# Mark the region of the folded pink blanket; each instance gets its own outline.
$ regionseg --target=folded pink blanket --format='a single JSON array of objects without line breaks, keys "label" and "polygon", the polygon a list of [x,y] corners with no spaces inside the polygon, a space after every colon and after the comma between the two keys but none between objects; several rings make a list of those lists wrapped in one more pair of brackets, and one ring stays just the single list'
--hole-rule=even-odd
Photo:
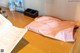
[{"label": "folded pink blanket", "polygon": [[75,24],[74,22],[70,21],[62,21],[56,18],[45,16],[41,16],[43,17],[37,18],[32,22],[28,25],[25,27],[28,29],[35,32],[43,35],[48,37],[53,38],[64,41],[65,42],[70,42],[74,41],[73,36],[73,31]]}]

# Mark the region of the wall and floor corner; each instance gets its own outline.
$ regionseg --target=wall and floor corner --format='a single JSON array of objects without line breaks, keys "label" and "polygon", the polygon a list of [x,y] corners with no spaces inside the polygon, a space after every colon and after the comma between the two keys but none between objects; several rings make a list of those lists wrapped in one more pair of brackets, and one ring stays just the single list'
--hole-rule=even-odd
[{"label": "wall and floor corner", "polygon": [[[35,9],[38,10],[40,12],[40,15],[51,15],[52,16],[58,17],[62,19],[65,19],[65,20],[75,20],[75,21],[79,21],[80,22],[80,2],[70,2],[68,0],[24,0],[24,4],[25,4],[25,10],[26,8],[32,8],[32,9]],[[0,4],[1,6],[5,6],[6,7],[7,6],[7,3],[9,0],[0,0]],[[80,48],[80,43],[79,42],[80,42],[80,40],[77,42],[79,45],[75,46],[76,47],[74,50],[74,53],[76,53],[76,52],[79,53],[80,52],[80,50],[78,50]],[[80,35],[80,33],[79,34]],[[79,38],[80,39],[80,37]],[[80,32],[80,31],[79,32]],[[76,48],[77,48],[77,49]],[[76,49],[76,50],[75,50]]]},{"label": "wall and floor corner", "polygon": [[76,4],[71,2],[68,2],[68,0],[35,0],[33,1],[29,0],[29,2],[26,0],[25,0],[26,4],[25,3],[25,8],[29,8],[27,7],[39,10],[41,16],[42,15],[49,15],[61,18],[62,19],[69,20],[73,20],[75,12],[76,6]]},{"label": "wall and floor corner", "polygon": [[[75,44],[73,48],[72,53],[80,53],[80,28],[79,26],[78,35],[78,36]],[[80,23],[80,2],[77,3],[77,4],[75,16],[75,21],[79,21]]]},{"label": "wall and floor corner", "polygon": [[[58,17],[65,20],[76,20],[77,21],[77,20],[79,21],[79,17],[78,17],[79,12],[78,13],[79,9],[78,9],[79,7],[77,7],[78,5],[77,2],[69,2],[69,0],[24,0],[24,6],[26,10],[26,8],[32,8],[32,9],[35,9],[38,10],[40,15],[50,15],[50,16],[55,16],[55,17]],[[4,0],[4,3],[2,3],[0,2],[0,5],[2,4],[3,6],[7,6],[7,3],[9,0]],[[0,0],[1,2],[2,0]],[[4,5],[3,4],[4,4]]]}]

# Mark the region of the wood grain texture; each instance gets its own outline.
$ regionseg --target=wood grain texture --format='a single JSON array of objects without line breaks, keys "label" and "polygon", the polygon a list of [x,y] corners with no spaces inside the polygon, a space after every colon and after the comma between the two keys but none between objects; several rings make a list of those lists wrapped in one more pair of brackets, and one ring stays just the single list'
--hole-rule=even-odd
[{"label": "wood grain texture", "polygon": [[[24,39],[29,42],[29,43],[24,46],[22,45],[26,43],[22,42],[21,44],[19,43],[12,52],[13,53],[14,53],[16,52],[14,51],[18,51],[15,53],[67,53],[71,53],[72,49],[74,45],[74,43],[63,42],[58,40],[53,39],[45,37],[39,34],[35,33],[31,31],[28,31],[23,38]],[[8,19],[12,22],[14,26],[21,27],[22,28],[29,24],[30,22],[34,20],[34,19],[24,15],[20,13],[15,12],[11,13],[12,12],[8,11]],[[20,47],[21,46],[23,47]],[[18,49],[19,48],[21,49]],[[15,49],[16,49],[17,50],[15,50]]]},{"label": "wood grain texture", "polygon": [[80,53],[80,27],[78,30],[78,35],[76,41],[72,50],[72,53]]}]

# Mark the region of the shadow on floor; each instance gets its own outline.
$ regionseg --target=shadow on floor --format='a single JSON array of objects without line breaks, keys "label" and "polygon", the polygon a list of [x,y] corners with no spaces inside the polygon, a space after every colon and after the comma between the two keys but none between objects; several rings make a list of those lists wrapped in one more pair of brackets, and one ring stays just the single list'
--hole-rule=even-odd
[{"label": "shadow on floor", "polygon": [[16,53],[26,46],[28,43],[29,45],[29,42],[23,38],[22,38],[18,44],[16,46],[11,53]]}]

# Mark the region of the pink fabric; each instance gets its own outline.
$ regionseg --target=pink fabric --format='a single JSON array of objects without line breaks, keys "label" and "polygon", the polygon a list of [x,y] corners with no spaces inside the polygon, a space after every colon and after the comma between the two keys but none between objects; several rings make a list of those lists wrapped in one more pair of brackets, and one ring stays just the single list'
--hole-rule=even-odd
[{"label": "pink fabric", "polygon": [[39,30],[41,28],[45,28],[49,33],[50,29],[51,27],[51,29],[56,27],[59,26],[59,25],[61,21],[61,20],[50,17],[44,16],[43,17],[37,18],[27,26],[25,27],[28,28],[30,30],[38,33],[41,34]]},{"label": "pink fabric", "polygon": [[49,29],[47,32],[46,29],[41,30],[40,28],[40,33],[45,36],[52,38],[53,38],[64,41],[65,42],[73,42],[74,41],[73,36],[73,32],[74,26],[67,28],[60,31],[55,34],[55,37],[54,34],[56,32],[51,33],[53,29]]},{"label": "pink fabric", "polygon": [[31,23],[27,26],[25,27],[32,31],[39,33],[39,28],[43,25],[45,24],[43,23],[41,23],[33,21],[32,23]]},{"label": "pink fabric", "polygon": [[58,19],[50,17],[42,16],[44,17],[37,18],[27,26],[25,27],[30,30],[38,33],[48,37],[53,38],[67,42],[75,41],[73,39],[73,35],[74,23],[72,22],[66,21],[62,21]]},{"label": "pink fabric", "polygon": [[62,20],[52,17],[48,16],[41,16],[43,17],[35,18],[35,21],[39,22],[43,22],[49,20],[58,21],[58,22]]}]

